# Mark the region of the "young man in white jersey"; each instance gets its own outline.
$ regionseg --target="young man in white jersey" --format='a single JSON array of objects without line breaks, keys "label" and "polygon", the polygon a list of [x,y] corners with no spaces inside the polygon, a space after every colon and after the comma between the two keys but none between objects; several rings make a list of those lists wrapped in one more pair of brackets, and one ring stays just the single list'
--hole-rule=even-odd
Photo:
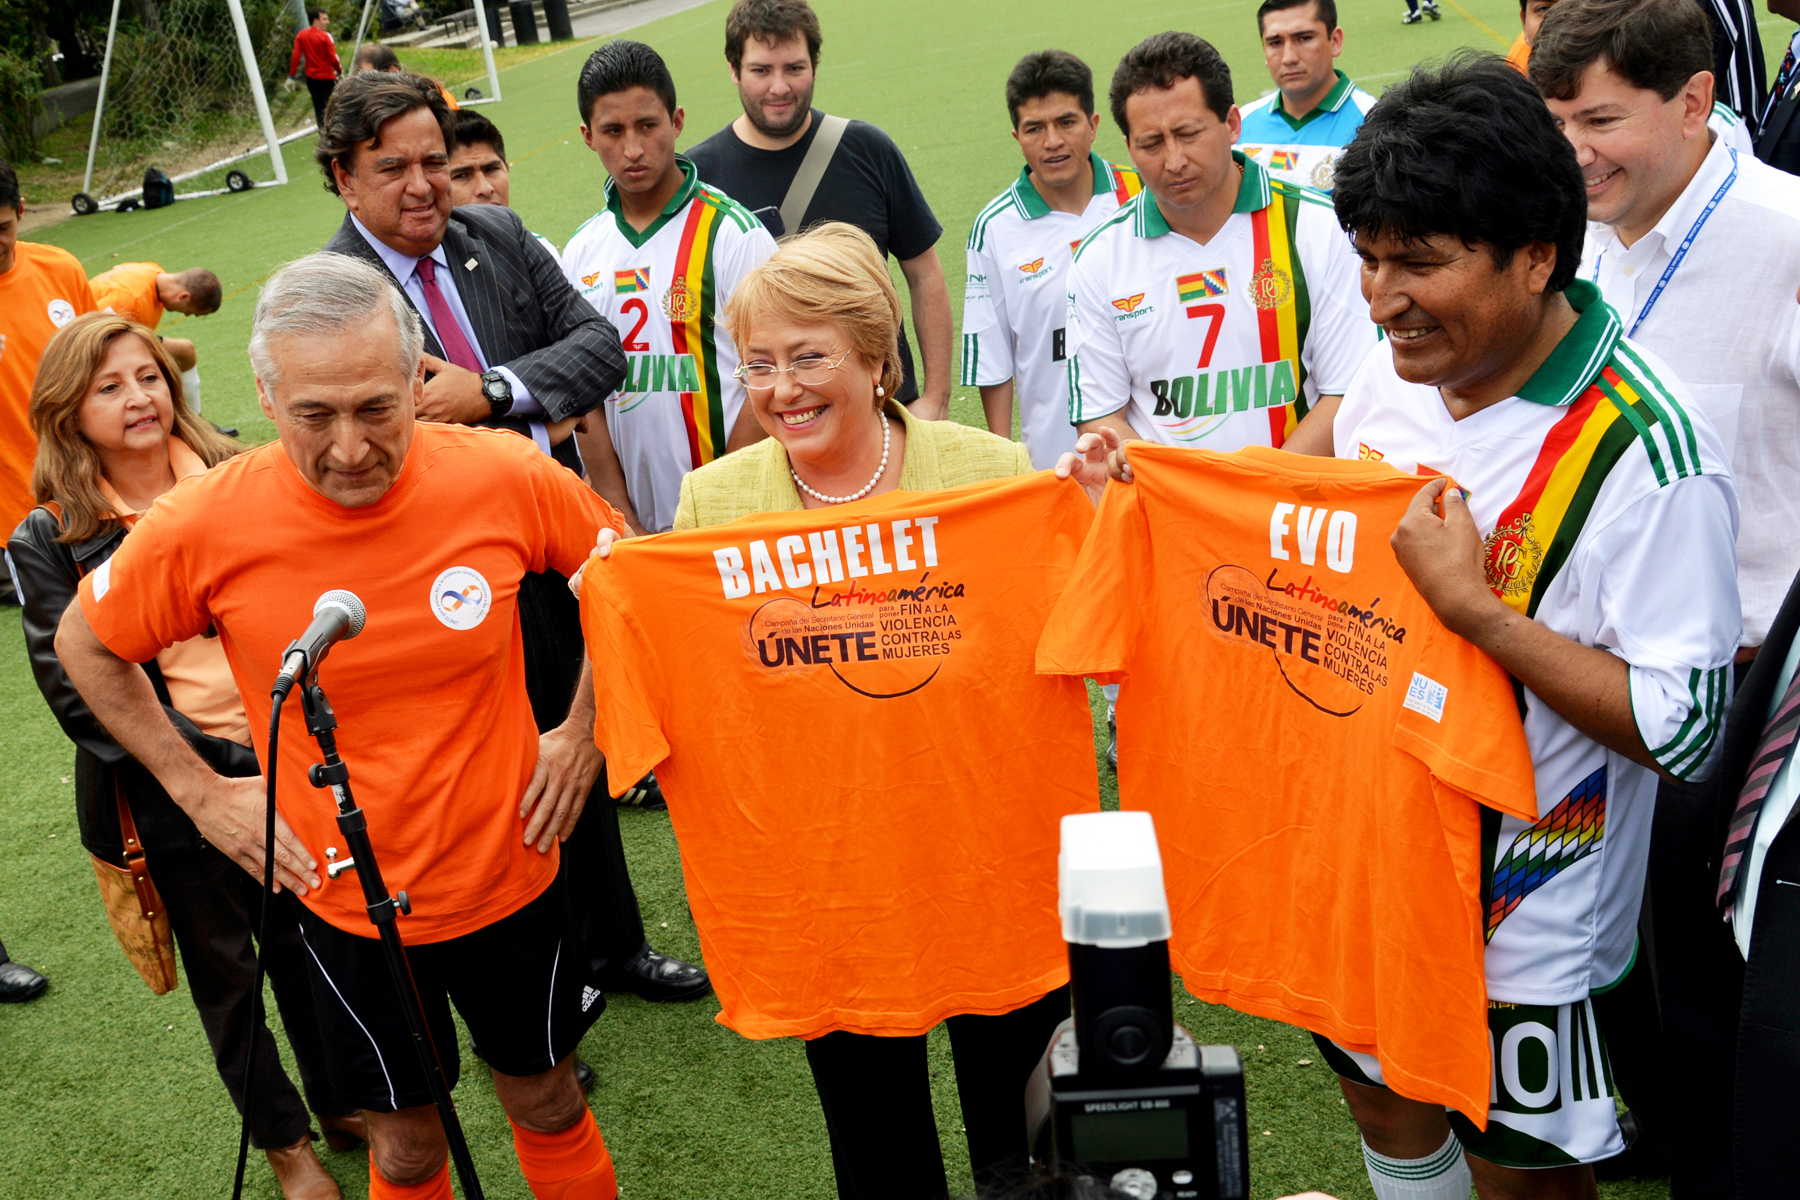
[{"label": "young man in white jersey", "polygon": [[739,358],[720,316],[739,279],[774,251],[773,239],[755,217],[727,196],[700,183],[692,164],[673,149],[685,121],[669,72],[659,54],[642,43],[620,39],[591,54],[577,82],[582,135],[608,171],[605,207],[576,231],[562,253],[563,272],[580,294],[617,326],[628,361],[626,381],[604,404],[605,422],[589,421],[581,448],[595,487],[638,530],[661,533],[672,525],[682,479],[690,470],[763,436],[744,403],[743,385],[733,374]]},{"label": "young man in white jersey", "polygon": [[[1800,564],[1800,506],[1792,484],[1800,475],[1800,308],[1792,297],[1800,276],[1800,181],[1737,148],[1714,130],[1713,44],[1706,16],[1691,0],[1562,0],[1544,19],[1529,73],[1576,152],[1587,186],[1589,224],[1580,276],[1595,283],[1631,335],[1671,364],[1722,437],[1741,494],[1757,496],[1755,516],[1740,528],[1736,552],[1745,629],[1737,658],[1740,676],[1755,656]],[[1742,958],[1715,904],[1722,840],[1713,814],[1692,789],[1665,782],[1656,807],[1648,881],[1656,988],[1638,1008],[1649,1032],[1641,1057],[1684,1064],[1668,1090],[1728,1096],[1734,1075]],[[1725,1104],[1671,1113],[1667,1143],[1676,1194],[1727,1194],[1732,1186],[1732,1113]],[[1608,1027],[1617,1058],[1630,1053],[1630,1042]]]},{"label": "young man in white jersey", "polygon": [[1330,191],[1335,158],[1354,136],[1375,97],[1355,86],[1336,63],[1345,42],[1335,0],[1263,0],[1256,13],[1265,62],[1277,90],[1243,107],[1239,148],[1278,180]]},{"label": "young man in white jersey", "polygon": [[1047,468],[1072,447],[1076,435],[1070,421],[1065,340],[1068,271],[1075,244],[1142,189],[1137,171],[1105,161],[1091,151],[1098,127],[1091,71],[1081,59],[1065,51],[1047,50],[1021,58],[1007,80],[1005,94],[1014,134],[1026,164],[1013,184],[979,213],[969,235],[962,345],[962,384],[979,388],[989,430],[1003,437],[1011,437],[1013,401],[1017,397],[1023,438],[1037,469]]},{"label": "young man in white jersey", "polygon": [[1380,1200],[1466,1200],[1471,1176],[1482,1199],[1594,1196],[1592,1163],[1622,1150],[1609,1072],[1591,1001],[1629,971],[1658,776],[1698,781],[1712,769],[1741,626],[1735,574],[1736,495],[1722,442],[1669,369],[1629,339],[1594,285],[1576,276],[1586,208],[1581,167],[1530,84],[1498,58],[1466,58],[1423,70],[1383,95],[1339,164],[1334,199],[1339,218],[1355,238],[1371,313],[1387,334],[1328,419],[1336,456],[1383,460],[1408,473],[1435,472],[1392,537],[1398,562],[1445,625],[1489,654],[1516,679],[1536,776],[1539,821],[1484,817],[1483,909],[1495,1076],[1487,1128],[1385,1089],[1375,1060],[1322,1041],[1362,1133],[1370,1180]]},{"label": "young man in white jersey", "polygon": [[1191,34],[1170,31],[1147,39],[1125,55],[1113,77],[1109,103],[1145,188],[1084,240],[1074,254],[1068,285],[1067,345],[1071,420],[1085,432],[1108,426],[1123,437],[1226,452],[1253,444],[1279,447],[1312,402],[1341,393],[1377,339],[1358,287],[1356,258],[1322,196],[1271,180],[1262,168],[1232,148],[1241,127],[1228,67],[1213,46]]}]

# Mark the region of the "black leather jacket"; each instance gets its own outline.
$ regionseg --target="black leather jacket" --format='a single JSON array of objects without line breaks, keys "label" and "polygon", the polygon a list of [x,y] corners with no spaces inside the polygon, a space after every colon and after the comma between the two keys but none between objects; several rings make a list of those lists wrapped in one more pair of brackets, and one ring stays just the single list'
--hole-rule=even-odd
[{"label": "black leather jacket", "polygon": [[[111,557],[125,536],[124,528],[112,523],[86,542],[60,545],[58,520],[45,508],[36,508],[18,525],[7,545],[22,599],[24,633],[34,677],[53,714],[76,748],[74,780],[81,841],[89,852],[119,864],[124,858],[116,804],[115,779],[121,782],[147,853],[153,860],[159,855],[197,850],[203,843],[197,828],[154,778],[108,735],[78,694],[54,652],[54,634],[67,606],[74,600],[79,579]],[[168,691],[154,661],[142,665],[171,721],[204,760],[222,775],[240,777],[260,774],[255,752],[241,745],[202,733],[188,718],[171,707]]]}]

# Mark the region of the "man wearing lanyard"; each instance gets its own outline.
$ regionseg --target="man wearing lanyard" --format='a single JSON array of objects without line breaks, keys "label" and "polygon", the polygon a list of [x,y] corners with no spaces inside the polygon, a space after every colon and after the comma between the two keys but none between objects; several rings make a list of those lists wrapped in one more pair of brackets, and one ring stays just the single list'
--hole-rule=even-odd
[{"label": "man wearing lanyard", "polygon": [[[1575,149],[1587,184],[1589,227],[1580,274],[1597,284],[1632,336],[1667,362],[1715,426],[1730,455],[1739,493],[1756,499],[1736,541],[1744,623],[1737,673],[1753,659],[1800,563],[1800,501],[1791,485],[1800,472],[1800,233],[1800,181],[1730,146],[1707,130],[1713,99],[1711,37],[1704,16],[1691,0],[1562,0],[1544,17],[1528,71]],[[1714,904],[1720,854],[1707,810],[1690,788],[1664,781],[1659,793],[1651,843],[1646,959],[1654,965],[1657,1003],[1638,1006],[1650,1043],[1637,1052],[1659,1061],[1668,1096],[1730,1094],[1736,997],[1722,994],[1736,950]],[[1731,1109],[1710,1104],[1683,1107],[1679,1137],[1667,1137],[1676,1195],[1729,1195]],[[1606,1031],[1619,1064],[1634,1056],[1634,1037],[1622,1013]]]}]

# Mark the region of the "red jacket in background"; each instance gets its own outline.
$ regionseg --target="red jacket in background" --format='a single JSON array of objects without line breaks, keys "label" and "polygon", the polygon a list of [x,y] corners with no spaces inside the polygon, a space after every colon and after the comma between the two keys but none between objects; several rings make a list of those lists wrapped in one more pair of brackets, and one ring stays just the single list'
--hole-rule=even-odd
[{"label": "red jacket in background", "polygon": [[305,76],[315,79],[336,79],[340,73],[340,64],[334,42],[329,33],[309,25],[297,34],[289,70],[290,77],[297,74],[303,59],[305,63]]}]

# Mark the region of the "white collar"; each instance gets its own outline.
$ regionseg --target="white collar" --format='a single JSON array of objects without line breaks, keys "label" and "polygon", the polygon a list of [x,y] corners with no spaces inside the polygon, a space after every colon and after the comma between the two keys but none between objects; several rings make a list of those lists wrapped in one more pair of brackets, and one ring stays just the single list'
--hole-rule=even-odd
[{"label": "white collar", "polygon": [[1707,134],[1712,139],[1710,148],[1697,171],[1677,198],[1654,226],[1627,252],[1612,226],[1604,226],[1609,245],[1617,247],[1621,253],[1634,253],[1647,243],[1655,253],[1673,253],[1730,172],[1733,165],[1729,145],[1709,129]]},{"label": "white collar", "polygon": [[[408,282],[414,273],[419,259],[394,249],[375,236],[355,215],[351,213],[350,218],[355,228],[368,244],[381,258],[396,280],[403,286]],[[438,267],[448,271],[449,263],[441,241],[426,257],[430,257]]]}]

